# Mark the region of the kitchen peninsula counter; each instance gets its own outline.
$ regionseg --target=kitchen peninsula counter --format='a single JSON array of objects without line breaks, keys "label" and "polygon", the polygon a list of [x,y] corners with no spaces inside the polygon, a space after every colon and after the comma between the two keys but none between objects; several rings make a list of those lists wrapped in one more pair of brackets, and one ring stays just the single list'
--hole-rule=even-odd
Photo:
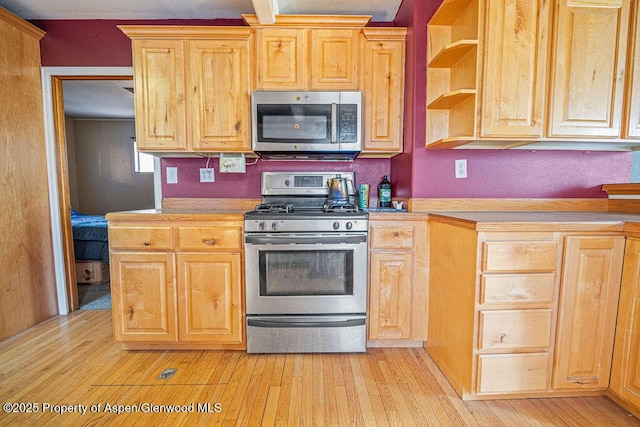
[{"label": "kitchen peninsula counter", "polygon": [[429,212],[429,220],[449,224],[468,229],[479,231],[548,231],[568,232],[577,231],[607,232],[622,232],[632,224],[640,224],[640,214],[632,214],[601,212],[556,212],[552,211],[536,212],[495,212],[480,211],[476,212]]}]

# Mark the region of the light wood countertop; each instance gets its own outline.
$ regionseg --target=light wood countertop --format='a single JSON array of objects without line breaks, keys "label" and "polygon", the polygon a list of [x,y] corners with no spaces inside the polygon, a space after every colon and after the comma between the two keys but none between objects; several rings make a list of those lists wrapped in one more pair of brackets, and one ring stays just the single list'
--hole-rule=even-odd
[{"label": "light wood countertop", "polygon": [[244,214],[247,210],[235,209],[182,209],[168,208],[166,209],[152,209],[114,212],[106,214],[106,219],[109,221],[115,220],[120,221],[135,221],[148,220],[171,221],[187,220],[208,221],[240,221],[244,220]]},{"label": "light wood countertop", "polygon": [[567,232],[576,231],[600,231],[623,232],[626,224],[640,223],[640,215],[599,212],[433,212],[429,214],[429,220],[443,222],[462,227],[479,231],[563,231]]}]

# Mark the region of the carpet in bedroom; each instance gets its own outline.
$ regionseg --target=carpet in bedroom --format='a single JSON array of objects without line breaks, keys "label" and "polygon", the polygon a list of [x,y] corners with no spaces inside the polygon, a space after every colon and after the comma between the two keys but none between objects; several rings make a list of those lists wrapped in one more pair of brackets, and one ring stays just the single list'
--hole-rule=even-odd
[{"label": "carpet in bedroom", "polygon": [[79,301],[79,308],[85,310],[111,310],[111,304],[110,283],[108,282],[101,284],[77,284]]}]

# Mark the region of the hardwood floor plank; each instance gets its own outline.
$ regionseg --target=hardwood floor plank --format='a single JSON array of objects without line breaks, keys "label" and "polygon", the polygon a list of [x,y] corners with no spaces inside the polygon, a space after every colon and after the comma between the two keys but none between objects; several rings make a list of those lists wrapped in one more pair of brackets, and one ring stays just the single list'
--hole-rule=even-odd
[{"label": "hardwood floor plank", "polygon": [[260,425],[267,426],[272,426],[276,425],[276,412],[278,404],[280,393],[280,386],[270,386],[268,392],[267,400],[265,405],[265,409]]},{"label": "hardwood floor plank", "polygon": [[[81,425],[107,425],[112,426],[153,425],[190,426],[195,425],[282,426],[286,425],[359,426],[425,425],[450,426],[639,426],[640,422],[606,397],[594,397],[474,401],[461,401],[424,350],[420,348],[373,348],[362,354],[323,354],[251,355],[241,351],[124,351],[113,341],[111,319],[109,312],[76,312],[39,325],[0,344],[0,402],[28,402],[90,406],[100,403],[101,411],[87,414],[42,412],[36,414],[0,413],[0,425],[76,426]],[[159,405],[200,405],[200,410],[185,414],[168,411],[140,411],[118,414],[104,410],[106,404],[139,407],[144,403]],[[168,366],[179,369],[172,379],[158,379],[159,373]],[[218,403],[220,412],[206,412],[203,408],[214,408]]]},{"label": "hardwood floor plank", "polygon": [[287,424],[288,420],[289,408],[291,397],[294,366],[294,355],[287,354],[284,361],[280,397],[278,400],[278,407],[276,413],[276,424],[278,425]]},{"label": "hardwood floor plank", "polygon": [[294,376],[292,380],[291,389],[291,394],[289,404],[289,415],[287,419],[287,426],[298,426],[302,425],[301,421],[302,417],[303,385],[303,380],[301,376]]}]

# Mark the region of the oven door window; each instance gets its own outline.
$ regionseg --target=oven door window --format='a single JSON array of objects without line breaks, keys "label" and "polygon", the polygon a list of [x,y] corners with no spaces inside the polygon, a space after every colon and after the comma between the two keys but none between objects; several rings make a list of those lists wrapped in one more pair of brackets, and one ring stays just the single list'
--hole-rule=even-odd
[{"label": "oven door window", "polygon": [[330,104],[288,105],[280,105],[258,104],[257,109],[257,126],[258,140],[262,142],[277,143],[304,143],[331,144],[331,121],[332,113]]},{"label": "oven door window", "polygon": [[275,250],[273,251],[259,251],[259,278],[260,296],[310,296],[333,295],[353,295],[354,288],[353,271],[353,250],[311,250],[307,251]]}]

